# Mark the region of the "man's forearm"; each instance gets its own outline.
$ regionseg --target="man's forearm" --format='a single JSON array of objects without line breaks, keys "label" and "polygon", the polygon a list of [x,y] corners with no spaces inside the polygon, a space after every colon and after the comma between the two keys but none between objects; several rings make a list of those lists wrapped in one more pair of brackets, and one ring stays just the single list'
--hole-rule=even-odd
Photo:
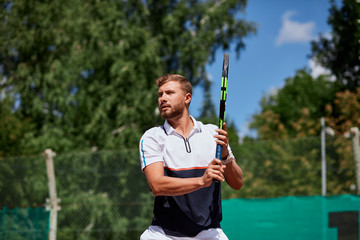
[{"label": "man's forearm", "polygon": [[186,194],[192,192],[201,188],[205,186],[204,182],[201,177],[191,178],[179,178],[164,176],[160,176],[155,179],[152,180],[149,184],[152,191],[155,196],[173,196]]},{"label": "man's forearm", "polygon": [[146,176],[149,185],[154,195],[157,196],[163,195],[164,196],[173,196],[186,194],[192,192],[201,188],[210,186],[215,178],[220,181],[224,181],[224,172],[225,166],[221,165],[221,161],[217,159],[213,159],[207,167],[204,174],[200,177],[186,178],[180,178],[165,176],[164,173],[164,168],[161,162],[154,163],[144,168],[144,172]]},{"label": "man's forearm", "polygon": [[225,171],[224,174],[226,181],[229,185],[231,187],[236,190],[238,190],[242,187],[243,183],[243,173],[241,169],[236,162],[236,161],[234,158],[233,161],[227,164],[226,165]]}]

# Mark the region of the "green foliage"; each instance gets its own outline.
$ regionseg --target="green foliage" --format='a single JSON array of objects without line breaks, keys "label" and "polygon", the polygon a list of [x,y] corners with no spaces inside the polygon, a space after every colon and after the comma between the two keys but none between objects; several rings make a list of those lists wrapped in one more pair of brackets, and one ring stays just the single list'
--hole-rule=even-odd
[{"label": "green foliage", "polygon": [[186,75],[195,86],[207,81],[204,64],[213,60],[217,49],[222,48],[227,49],[233,42],[238,52],[244,46],[243,37],[255,32],[255,25],[240,18],[239,12],[243,12],[247,1],[232,0],[223,2],[213,0],[205,1],[190,1],[186,0],[172,1],[68,1],[48,1],[22,0],[3,3],[0,8],[0,59],[0,75],[5,77],[2,86],[7,89],[6,95],[18,96],[18,107],[6,112],[7,116],[15,113],[20,122],[30,121],[32,128],[19,131],[20,126],[13,126],[24,141],[6,141],[10,148],[17,148],[17,154],[39,153],[46,148],[51,148],[58,152],[66,152],[73,149],[108,148],[135,147],[141,134],[147,129],[163,121],[155,112],[156,106],[156,87],[153,80],[165,73],[177,73]]},{"label": "green foliage", "polygon": [[26,157],[22,157],[0,158],[0,208],[6,206],[10,208],[19,207],[25,208],[26,207],[37,207],[41,204],[45,203],[46,196],[48,195],[48,189],[45,160],[43,156],[28,156]]},{"label": "green foliage", "polygon": [[249,125],[256,130],[260,139],[283,139],[307,136],[314,136],[319,134],[320,130],[320,117],[326,115],[326,104],[331,104],[335,94],[335,89],[330,81],[327,80],[325,76],[321,76],[315,79],[305,70],[299,70],[295,77],[286,79],[285,86],[272,95],[264,96],[261,102],[261,112],[253,116],[253,122]]},{"label": "green foliage", "polygon": [[105,235],[109,239],[115,239],[120,236],[124,239],[135,234],[139,235],[139,230],[143,230],[150,224],[152,216],[152,204],[153,198],[146,181],[145,177],[140,169],[138,161],[133,159],[138,159],[138,150],[124,150],[122,151],[104,151],[91,153],[71,154],[61,155],[55,158],[57,172],[58,196],[62,199],[61,203],[62,209],[59,215],[59,238],[68,238],[76,232],[76,239],[99,239],[101,235]]},{"label": "green foliage", "polygon": [[26,132],[31,131],[32,127],[28,119],[22,119],[15,113],[11,109],[14,103],[9,98],[5,98],[0,101],[1,102],[0,107],[0,157],[11,156],[18,154],[18,148],[21,144],[23,136]]},{"label": "green foliage", "polygon": [[[248,196],[248,194],[276,196],[280,192],[285,191],[289,195],[310,195],[320,194],[320,138],[320,117],[325,117],[327,126],[332,127],[338,137],[334,138],[326,136],[327,185],[329,194],[341,194],[350,190],[354,181],[354,166],[350,140],[340,137],[353,126],[359,126],[359,97],[360,89],[355,93],[349,91],[337,92],[338,88],[324,76],[314,79],[305,70],[299,70],[294,78],[287,79],[284,87],[278,90],[276,94],[263,98],[261,113],[255,115],[251,126],[257,130],[260,139],[272,140],[272,142],[266,141],[260,141],[246,142],[240,146],[238,153],[240,157],[239,161],[244,173],[245,184],[244,190],[241,194],[232,196]],[[339,185],[338,179],[343,179],[343,183]],[[290,138],[294,140],[283,141]],[[247,189],[246,182],[250,185]],[[308,136],[314,136],[311,140]],[[252,145],[254,149],[250,150]]]},{"label": "green foliage", "polygon": [[336,76],[336,80],[339,86],[343,89],[347,89],[351,91],[355,91],[356,87],[360,86],[360,45],[358,41],[360,38],[360,26],[359,22],[360,16],[360,3],[356,0],[343,0],[341,8],[337,6],[336,1],[331,0],[330,14],[327,22],[331,25],[332,29],[331,37],[321,36],[319,40],[312,42],[312,56],[316,58],[319,63],[330,70]]}]

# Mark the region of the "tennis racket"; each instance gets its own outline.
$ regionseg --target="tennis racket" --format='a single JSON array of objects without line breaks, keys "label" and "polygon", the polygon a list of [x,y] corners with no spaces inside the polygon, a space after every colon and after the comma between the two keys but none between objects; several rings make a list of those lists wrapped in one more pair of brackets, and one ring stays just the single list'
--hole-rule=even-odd
[{"label": "tennis racket", "polygon": [[[219,126],[218,124],[219,129],[223,129],[223,125],[225,118],[225,110],[226,106],[227,90],[228,77],[229,61],[229,55],[230,54],[226,53],[224,55],[222,72],[221,89],[220,103],[219,120]],[[216,149],[216,158],[222,160],[222,156],[223,146],[219,144],[217,144]]]}]

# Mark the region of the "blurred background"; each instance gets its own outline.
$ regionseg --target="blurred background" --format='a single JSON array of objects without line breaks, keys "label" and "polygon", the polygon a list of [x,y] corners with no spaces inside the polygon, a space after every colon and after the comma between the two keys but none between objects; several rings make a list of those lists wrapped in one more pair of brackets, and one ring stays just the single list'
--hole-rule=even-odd
[{"label": "blurred background", "polygon": [[[244,171],[244,187],[239,191],[231,190],[226,184],[222,185],[222,197],[224,201],[232,199],[263,199],[283,197],[356,195],[360,193],[356,169],[360,169],[359,135],[356,130],[360,125],[360,3],[356,0],[328,0],[303,1],[227,0],[121,1],[55,0],[49,1],[20,0],[16,1],[1,1],[0,12],[0,239],[47,239],[51,214],[57,211],[57,239],[138,239],[141,232],[151,223],[153,198],[140,167],[138,147],[139,140],[144,131],[163,122],[157,110],[157,90],[155,79],[166,73],[178,73],[187,77],[193,84],[194,92],[190,110],[192,115],[203,122],[217,124],[223,52],[230,52],[229,84],[226,120],[229,126],[230,143],[238,163]],[[51,200],[47,162],[51,159],[54,165],[57,196]],[[56,152],[55,156],[44,155],[46,148]],[[360,200],[356,205],[360,210]]]}]

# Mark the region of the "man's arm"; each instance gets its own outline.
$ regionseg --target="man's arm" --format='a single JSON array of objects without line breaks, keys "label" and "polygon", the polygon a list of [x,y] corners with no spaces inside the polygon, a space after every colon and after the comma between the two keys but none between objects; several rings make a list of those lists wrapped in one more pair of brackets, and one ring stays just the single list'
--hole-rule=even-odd
[{"label": "man's arm", "polygon": [[224,181],[225,179],[223,174],[224,172],[225,166],[221,165],[221,161],[215,158],[208,166],[203,176],[202,177],[188,178],[180,178],[165,176],[164,171],[163,162],[156,162],[149,165],[144,168],[144,172],[146,176],[149,185],[152,191],[155,196],[160,196],[164,195],[169,196],[173,196],[186,194],[192,192],[201,188],[210,186],[214,178],[220,181]]},{"label": "man's arm", "polygon": [[226,181],[233,189],[238,190],[242,187],[243,183],[243,173],[241,169],[236,162],[236,161],[234,158],[231,162],[226,164],[226,166],[224,174]]}]

